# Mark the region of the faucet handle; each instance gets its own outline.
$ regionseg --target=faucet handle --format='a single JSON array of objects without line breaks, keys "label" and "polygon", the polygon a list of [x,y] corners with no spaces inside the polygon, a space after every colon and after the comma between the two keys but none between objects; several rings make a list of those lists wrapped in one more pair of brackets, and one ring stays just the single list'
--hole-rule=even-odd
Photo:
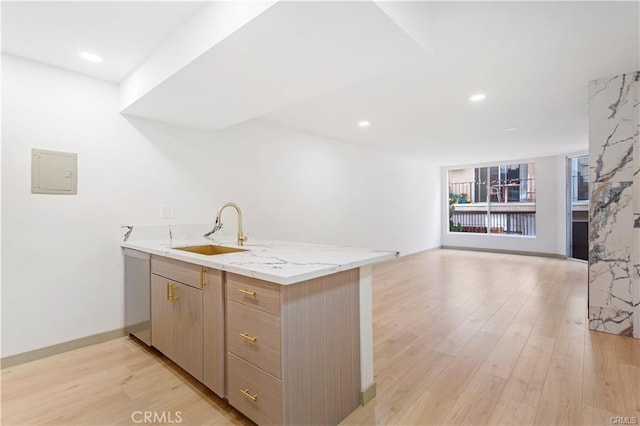
[{"label": "faucet handle", "polygon": [[240,246],[242,246],[244,242],[246,242],[248,239],[248,237],[239,233],[237,237],[237,244]]}]

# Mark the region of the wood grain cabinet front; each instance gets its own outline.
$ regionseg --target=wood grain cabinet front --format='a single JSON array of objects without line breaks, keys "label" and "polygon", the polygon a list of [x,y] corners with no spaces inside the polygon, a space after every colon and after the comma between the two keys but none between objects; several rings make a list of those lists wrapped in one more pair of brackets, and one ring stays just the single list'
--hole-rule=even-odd
[{"label": "wood grain cabinet front", "polygon": [[227,274],[227,289],[228,299],[247,306],[279,316],[280,314],[280,286],[276,284],[267,282],[252,278],[233,274]]},{"label": "wood grain cabinet front", "polygon": [[164,258],[152,255],[151,264],[152,277],[151,290],[151,344],[189,373],[221,397],[225,396],[225,304],[223,274],[220,270],[212,270],[201,266]]},{"label": "wood grain cabinet front", "polygon": [[276,377],[281,378],[281,359],[280,318],[276,316],[229,300],[227,307],[228,350]]},{"label": "wood grain cabinet front", "polygon": [[359,406],[360,386],[359,325],[359,270],[351,270],[295,284],[282,286],[230,273],[226,273],[227,305],[226,339],[227,347],[228,401],[236,408],[258,424],[314,425],[336,425]]},{"label": "wood grain cabinet front", "polygon": [[203,278],[203,269],[201,266],[180,261],[173,259],[156,256],[152,256],[151,261],[151,269],[154,274],[197,288],[202,288]]},{"label": "wood grain cabinet front", "polygon": [[203,381],[203,332],[202,309],[202,291],[192,287],[152,273],[151,284],[152,303],[151,308],[151,323],[152,345],[197,379]]},{"label": "wood grain cabinet front", "polygon": [[225,303],[223,279],[223,274],[220,270],[205,269],[205,278],[202,292],[203,312],[203,383],[220,397],[225,397]]},{"label": "wood grain cabinet front", "polygon": [[232,354],[228,356],[228,376],[229,380],[228,399],[231,404],[257,423],[275,425],[282,424],[282,382],[278,379],[251,364]]},{"label": "wood grain cabinet front", "polygon": [[291,285],[280,285],[152,255],[151,264],[151,341],[152,345],[252,420],[260,424],[304,425],[309,424],[336,425],[359,406],[360,389],[359,274],[357,268]]}]

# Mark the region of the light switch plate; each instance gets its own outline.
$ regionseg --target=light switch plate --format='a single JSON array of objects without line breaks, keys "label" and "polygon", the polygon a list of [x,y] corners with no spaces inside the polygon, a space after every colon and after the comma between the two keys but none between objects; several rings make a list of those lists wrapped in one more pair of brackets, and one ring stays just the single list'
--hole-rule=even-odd
[{"label": "light switch plate", "polygon": [[175,218],[175,210],[173,206],[169,205],[163,205],[165,206],[161,206],[161,211],[160,218],[163,219],[171,219]]},{"label": "light switch plate", "polygon": [[77,194],[77,154],[71,153],[32,149],[32,160],[31,175],[32,179],[31,192],[35,194],[50,194],[73,195]]}]

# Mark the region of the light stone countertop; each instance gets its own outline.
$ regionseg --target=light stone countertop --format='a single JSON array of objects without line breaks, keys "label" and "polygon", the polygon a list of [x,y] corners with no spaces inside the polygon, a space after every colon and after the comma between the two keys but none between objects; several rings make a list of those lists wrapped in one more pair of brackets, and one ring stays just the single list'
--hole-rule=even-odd
[{"label": "light stone countertop", "polygon": [[[367,265],[395,259],[399,253],[392,251],[381,251],[358,248],[350,248],[326,245],[291,242],[249,239],[242,247],[237,246],[235,239],[224,239],[191,238],[187,239],[157,239],[126,241],[121,243],[121,247],[166,257],[237,274],[264,280],[283,285],[288,285]],[[177,250],[178,247],[207,244],[246,249],[248,251],[209,256]]]}]

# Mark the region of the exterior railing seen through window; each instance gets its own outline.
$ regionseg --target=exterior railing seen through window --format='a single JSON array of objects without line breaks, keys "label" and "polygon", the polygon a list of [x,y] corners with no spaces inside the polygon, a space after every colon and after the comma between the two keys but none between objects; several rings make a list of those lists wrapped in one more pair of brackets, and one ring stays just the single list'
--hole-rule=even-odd
[{"label": "exterior railing seen through window", "polygon": [[486,233],[531,236],[536,236],[536,178],[522,178],[524,179],[483,180],[449,183],[449,232],[455,232]]}]

